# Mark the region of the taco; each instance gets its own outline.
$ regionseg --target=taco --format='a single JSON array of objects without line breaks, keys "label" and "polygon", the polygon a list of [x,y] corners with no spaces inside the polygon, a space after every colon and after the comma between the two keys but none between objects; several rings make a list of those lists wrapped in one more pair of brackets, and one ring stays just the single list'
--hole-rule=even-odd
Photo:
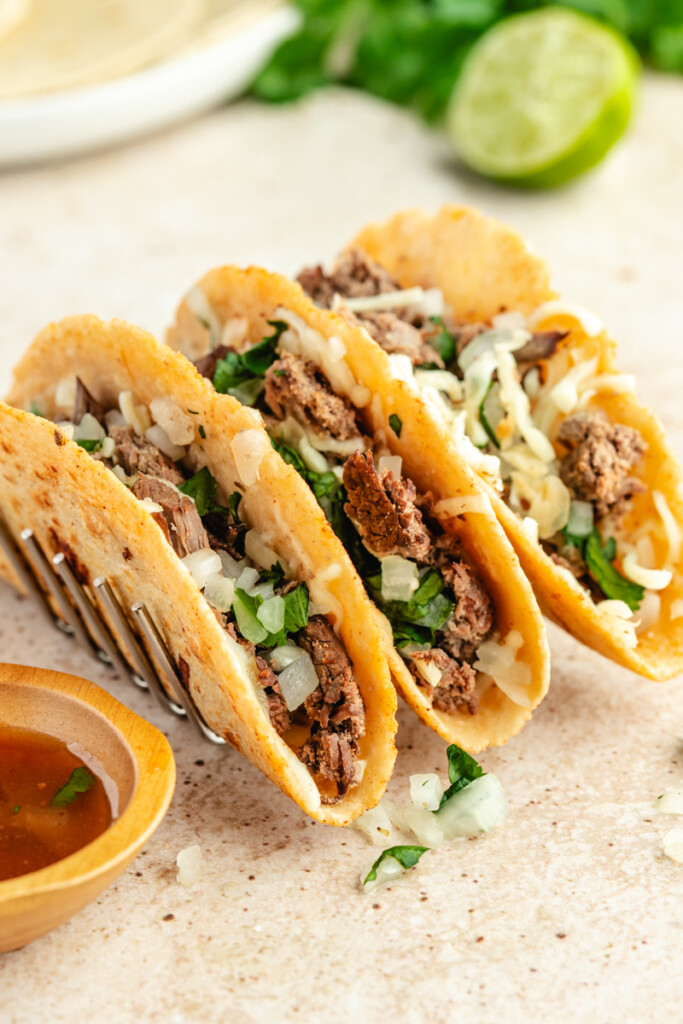
[{"label": "taco", "polygon": [[548,685],[548,652],[540,613],[513,551],[494,517],[488,498],[462,459],[449,447],[445,433],[432,424],[416,394],[392,373],[388,357],[363,331],[331,312],[317,308],[295,283],[259,268],[242,269],[226,266],[207,274],[182,302],[168,337],[169,345],[184,352],[219,392],[228,392],[262,415],[273,445],[309,484],[353,561],[373,601],[385,616],[386,641],[392,672],[402,694],[422,719],[443,737],[473,752],[503,742],[518,732],[545,693]]},{"label": "taco", "polygon": [[[616,370],[614,345],[595,315],[563,301],[551,290],[546,266],[511,229],[470,209],[447,206],[434,217],[412,210],[362,230],[330,274],[318,267],[307,270],[299,279],[319,304],[336,306],[388,351],[393,372],[402,375],[424,402],[431,421],[450,437],[451,444],[484,482],[498,518],[514,546],[546,614],[587,645],[627,667],[653,679],[667,679],[683,670],[683,593],[681,472],[658,419],[635,399],[634,378]],[[424,315],[427,298],[431,303],[431,318]]]},{"label": "taco", "polygon": [[107,577],[124,609],[141,600],[148,608],[179,668],[182,681],[208,726],[235,746],[315,819],[342,826],[379,800],[393,768],[396,700],[376,615],[344,551],[300,476],[274,452],[257,416],[229,397],[218,395],[182,357],[127,323],[79,316],[48,327],[37,338],[16,369],[9,401],[0,411],[0,466],[3,477],[0,512],[16,537],[28,523],[46,551],[63,550],[85,587],[99,574]]}]

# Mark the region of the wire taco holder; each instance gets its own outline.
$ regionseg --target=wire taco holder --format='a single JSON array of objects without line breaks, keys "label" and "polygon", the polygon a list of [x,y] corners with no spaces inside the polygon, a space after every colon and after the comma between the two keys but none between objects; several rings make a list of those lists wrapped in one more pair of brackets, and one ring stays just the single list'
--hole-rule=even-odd
[{"label": "wire taco holder", "polygon": [[[20,542],[16,540],[0,513],[0,545],[9,563],[46,622],[80,643],[93,658],[106,665],[123,678],[128,677],[138,688],[149,692],[163,709],[178,717],[187,717],[204,739],[221,746],[227,742],[207,725],[192,699],[181,672],[144,603],[135,602],[126,613],[107,579],[101,575],[92,581],[93,598],[74,573],[64,552],[50,555],[44,551],[31,528],[20,530]],[[98,601],[105,610],[116,632],[116,638],[104,619]],[[166,685],[153,662],[160,666]]]}]

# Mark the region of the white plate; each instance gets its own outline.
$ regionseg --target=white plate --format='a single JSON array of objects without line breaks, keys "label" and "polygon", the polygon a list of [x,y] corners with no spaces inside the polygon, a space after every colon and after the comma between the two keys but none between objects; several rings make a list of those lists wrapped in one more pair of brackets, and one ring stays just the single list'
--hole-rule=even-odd
[{"label": "white plate", "polygon": [[126,77],[95,86],[0,103],[0,167],[61,158],[130,140],[197,114],[239,94],[277,42],[288,33],[297,21],[291,9],[276,10],[252,24],[201,49]]}]

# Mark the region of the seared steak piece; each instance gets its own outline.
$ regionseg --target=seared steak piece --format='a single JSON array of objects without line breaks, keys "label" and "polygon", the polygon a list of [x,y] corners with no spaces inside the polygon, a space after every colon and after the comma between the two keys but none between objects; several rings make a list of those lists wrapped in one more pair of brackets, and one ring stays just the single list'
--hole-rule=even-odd
[{"label": "seared steak piece", "polygon": [[219,345],[210,352],[194,361],[194,366],[201,375],[213,381],[214,374],[215,374],[218,362],[225,357],[230,350],[226,345]]},{"label": "seared steak piece", "polygon": [[365,312],[356,318],[359,325],[365,328],[372,338],[388,353],[406,354],[414,365],[434,363],[438,366],[444,366],[440,355],[424,339],[422,331],[393,312]]},{"label": "seared steak piece", "polygon": [[268,710],[271,723],[279,735],[283,735],[290,727],[291,723],[290,715],[284,698],[282,694],[277,676],[263,658],[257,655],[256,662],[259,671],[258,680],[259,686],[263,689],[267,702]]},{"label": "seared steak piece", "polygon": [[104,417],[105,411],[102,405],[96,401],[78,376],[76,379],[76,395],[71,420],[74,424],[79,424],[83,417],[88,412],[97,419],[101,426],[106,429],[105,421]]},{"label": "seared steak piece", "polygon": [[183,475],[174,463],[150,441],[143,437],[136,435],[132,426],[113,426],[109,432],[116,445],[113,455],[114,462],[122,467],[128,475],[141,474],[160,478],[179,486],[184,480]]},{"label": "seared steak piece", "polygon": [[181,558],[195,551],[209,547],[209,539],[194,502],[188,496],[180,494],[161,480],[140,475],[133,486],[133,493],[139,499],[149,498],[161,506],[164,511],[152,513],[155,519],[165,532],[177,555]]},{"label": "seared steak piece", "polygon": [[239,562],[244,556],[244,538],[248,530],[246,523],[233,523],[226,516],[211,512],[204,516],[202,522],[208,534],[209,546],[216,551],[224,550]]},{"label": "seared steak piece", "polygon": [[333,391],[327,379],[315,364],[284,351],[281,357],[270,366],[266,374],[265,400],[274,415],[283,420],[289,413],[301,424],[309,426],[319,435],[328,435],[340,441],[360,437],[353,408],[348,400]]},{"label": "seared steak piece", "polygon": [[373,296],[378,294],[399,290],[401,286],[393,279],[389,273],[359,250],[349,250],[341,255],[332,273],[327,276],[321,266],[305,268],[296,279],[316,304],[329,308],[332,304],[335,293],[345,297]]},{"label": "seared steak piece", "polygon": [[452,537],[445,535],[437,540],[433,554],[433,562],[456,601],[454,611],[439,635],[439,642],[453,657],[469,660],[473,655],[478,645],[482,643],[492,630],[494,622],[494,608],[492,600],[480,579],[464,559],[457,541]]},{"label": "seared steak piece", "polygon": [[355,757],[358,752],[358,738],[365,733],[365,711],[358,687],[353,677],[351,662],[333,628],[323,615],[313,615],[303,629],[296,634],[296,643],[309,654],[316,670],[320,686],[305,700],[304,709],[312,724],[310,736],[298,753],[301,760],[315,772],[336,783],[339,797],[343,796],[356,779]]},{"label": "seared steak piece", "polygon": [[559,343],[568,336],[569,331],[547,331],[534,333],[529,341],[513,353],[515,359],[518,364],[532,364],[551,357],[554,353]]},{"label": "seared steak piece", "polygon": [[418,685],[423,688],[431,686],[417,669],[416,662],[433,665],[441,672],[441,678],[432,691],[432,707],[447,713],[454,713],[459,707],[466,706],[472,715],[476,713],[478,705],[474,692],[476,673],[469,664],[459,662],[438,647],[428,651],[416,652],[411,656],[410,670]]},{"label": "seared steak piece", "polygon": [[633,428],[620,424],[611,424],[603,411],[580,411],[569,416],[563,421],[557,435],[557,440],[571,450],[561,461],[560,477],[576,498],[593,503],[598,517],[618,508],[632,495],[647,490],[642,482],[629,476],[630,471],[644,453],[647,447],[640,433]]},{"label": "seared steak piece", "polygon": [[343,508],[355,525],[367,547],[378,557],[396,554],[423,562],[428,556],[431,543],[430,535],[422,520],[422,514],[416,504],[416,488],[412,481],[395,478],[390,470],[384,469],[379,476],[373,464],[372,451],[364,453],[357,452],[350,456],[344,466],[344,484],[349,499]]}]

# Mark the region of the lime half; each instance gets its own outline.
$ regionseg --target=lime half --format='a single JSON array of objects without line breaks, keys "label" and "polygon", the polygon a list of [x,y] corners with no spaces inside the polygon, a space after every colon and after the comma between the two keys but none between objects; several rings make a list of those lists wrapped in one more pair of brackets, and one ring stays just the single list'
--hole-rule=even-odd
[{"label": "lime half", "polygon": [[509,18],[488,31],[471,49],[449,103],[446,129],[460,159],[480,173],[522,186],[539,187],[559,185],[596,165],[625,130],[633,107],[639,64],[635,51],[625,39],[590,18],[556,6]]}]

